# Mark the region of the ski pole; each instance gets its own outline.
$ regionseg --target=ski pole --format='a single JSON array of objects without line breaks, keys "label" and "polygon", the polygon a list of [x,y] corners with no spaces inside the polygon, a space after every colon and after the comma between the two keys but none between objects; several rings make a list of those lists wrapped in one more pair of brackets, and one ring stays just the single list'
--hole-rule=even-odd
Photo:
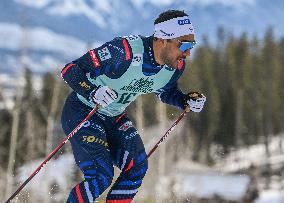
[{"label": "ski pole", "polygon": [[185,110],[181,113],[181,114],[175,121],[172,125],[160,139],[156,144],[149,152],[147,156],[148,159],[152,154],[160,145],[168,136],[170,133],[177,125],[187,113]]},{"label": "ski pole", "polygon": [[97,105],[95,106],[89,113],[68,135],[51,153],[48,156],[38,167],[31,175],[28,179],[25,180],[20,186],[5,203],[9,203],[25,186],[44,166],[44,165],[48,163],[48,162],[61,147],[66,144],[67,141],[83,126],[84,122],[88,120],[98,109],[101,106]]}]

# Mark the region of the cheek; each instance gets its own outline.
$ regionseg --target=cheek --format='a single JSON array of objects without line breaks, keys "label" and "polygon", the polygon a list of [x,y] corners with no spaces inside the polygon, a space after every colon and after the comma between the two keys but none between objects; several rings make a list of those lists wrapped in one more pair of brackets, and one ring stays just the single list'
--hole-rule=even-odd
[{"label": "cheek", "polygon": [[165,59],[168,53],[167,53],[166,49],[162,49],[164,50],[161,50],[160,55],[160,57],[163,61]]},{"label": "cheek", "polygon": [[185,52],[185,53],[187,57],[190,57],[190,49]]},{"label": "cheek", "polygon": [[173,50],[172,48],[171,57],[172,58],[176,59],[174,58],[180,58],[183,54],[178,48],[174,48]]},{"label": "cheek", "polygon": [[166,48],[165,46],[165,50],[164,48],[162,52],[161,52],[163,56],[163,58],[166,58],[168,60],[176,57],[175,49],[174,51],[172,48],[173,47],[168,46]]},{"label": "cheek", "polygon": [[182,53],[182,57],[185,58],[189,59],[190,57],[190,50],[186,50],[188,51]]},{"label": "cheek", "polygon": [[178,47],[172,44],[168,44],[168,46],[166,46],[166,49],[169,56],[174,56],[172,57],[180,55],[181,53]]}]

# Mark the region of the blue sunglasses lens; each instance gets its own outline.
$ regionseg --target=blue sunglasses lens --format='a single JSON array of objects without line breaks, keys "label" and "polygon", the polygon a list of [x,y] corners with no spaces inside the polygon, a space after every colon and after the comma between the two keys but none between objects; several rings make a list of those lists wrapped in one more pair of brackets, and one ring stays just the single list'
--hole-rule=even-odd
[{"label": "blue sunglasses lens", "polygon": [[194,47],[196,44],[196,42],[194,41],[190,42],[182,42],[180,47],[178,48],[183,52],[184,52],[188,50],[189,49],[195,48]]}]

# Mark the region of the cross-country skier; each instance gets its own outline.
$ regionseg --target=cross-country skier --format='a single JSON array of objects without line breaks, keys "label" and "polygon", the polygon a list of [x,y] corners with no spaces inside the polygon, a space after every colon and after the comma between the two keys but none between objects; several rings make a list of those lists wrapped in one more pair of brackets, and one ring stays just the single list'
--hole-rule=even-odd
[{"label": "cross-country skier", "polygon": [[75,128],[96,105],[100,105],[99,109],[70,139],[76,163],[84,174],[84,180],[73,188],[70,193],[67,202],[74,203],[92,202],[109,187],[112,182],[114,171],[113,167],[117,166],[121,171],[120,175],[109,191],[106,203],[128,203],[132,201],[140,186],[148,168],[148,164],[143,143],[135,127],[124,112],[126,107],[141,94],[155,93],[161,101],[187,111],[200,112],[206,100],[204,95],[196,92],[185,94],[178,89],[177,82],[185,68],[185,58],[190,55],[190,51],[195,45],[193,25],[185,12],[177,10],[169,10],[160,14],[154,23],[154,34],[148,37],[138,36],[117,37],[97,48],[91,50],[78,59],[69,63],[63,68],[61,73],[63,78],[74,91],[67,97],[62,115],[62,126],[67,135]]}]

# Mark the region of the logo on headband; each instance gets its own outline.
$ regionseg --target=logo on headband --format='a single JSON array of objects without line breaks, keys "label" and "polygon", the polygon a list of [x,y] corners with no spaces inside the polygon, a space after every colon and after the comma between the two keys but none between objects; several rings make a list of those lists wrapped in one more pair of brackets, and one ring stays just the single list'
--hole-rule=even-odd
[{"label": "logo on headband", "polygon": [[167,33],[162,30],[159,31],[163,33],[163,36],[167,36],[170,37],[174,35],[174,33]]},{"label": "logo on headband", "polygon": [[190,20],[188,19],[181,19],[183,20],[178,20],[178,24],[180,25],[191,24]]}]

